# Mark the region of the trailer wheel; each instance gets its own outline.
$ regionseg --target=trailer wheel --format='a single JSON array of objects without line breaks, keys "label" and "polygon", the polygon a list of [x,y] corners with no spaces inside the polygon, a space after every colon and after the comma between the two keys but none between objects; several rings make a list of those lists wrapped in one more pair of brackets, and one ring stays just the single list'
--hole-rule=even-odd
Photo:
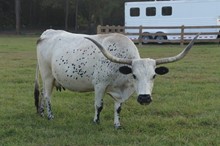
[{"label": "trailer wheel", "polygon": [[155,38],[158,44],[162,44],[164,40],[167,40],[167,37],[165,36],[156,36]]},{"label": "trailer wheel", "polygon": [[[154,38],[151,36],[142,36],[142,44],[146,44],[150,42],[148,41]],[[150,34],[146,32],[145,32],[144,34]]]}]

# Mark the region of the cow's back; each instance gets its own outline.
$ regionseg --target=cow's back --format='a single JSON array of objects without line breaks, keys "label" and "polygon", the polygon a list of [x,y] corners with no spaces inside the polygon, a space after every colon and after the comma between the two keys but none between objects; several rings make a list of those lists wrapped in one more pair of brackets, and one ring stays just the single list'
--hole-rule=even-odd
[{"label": "cow's back", "polygon": [[63,48],[69,48],[77,50],[79,48],[84,48],[92,45],[95,48],[97,48],[93,43],[85,39],[84,37],[90,37],[98,42],[108,50],[114,55],[118,57],[130,58],[132,59],[136,58],[140,58],[138,51],[136,47],[130,39],[123,35],[114,33],[110,34],[96,35],[92,35],[76,34],[67,32],[62,30],[57,30],[49,29],[45,31],[44,31],[40,37],[40,38],[37,43],[37,46],[38,52],[42,51],[42,54],[46,54],[47,49],[49,54],[45,55],[47,59],[50,55],[54,54],[49,51],[55,52],[58,48],[58,50],[63,50]]}]

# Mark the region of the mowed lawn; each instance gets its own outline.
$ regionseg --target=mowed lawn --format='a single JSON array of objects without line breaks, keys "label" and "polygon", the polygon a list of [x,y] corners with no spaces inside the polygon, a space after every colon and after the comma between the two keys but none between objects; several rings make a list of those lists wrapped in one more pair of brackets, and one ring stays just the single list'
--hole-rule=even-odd
[{"label": "mowed lawn", "polygon": [[[136,100],[136,94],[122,105],[121,119],[122,129],[118,130],[114,129],[113,122],[113,111],[114,103],[110,96],[105,96],[104,101],[104,108],[101,114],[101,121],[100,125],[94,125],[92,121],[94,113],[94,93],[76,93],[68,91],[60,92],[53,92],[52,103],[52,108],[55,115],[55,119],[50,121],[37,115],[34,105],[34,100],[33,96],[36,61],[36,43],[37,37],[32,37],[0,36],[0,146],[103,146],[110,145],[133,146],[137,145],[150,146],[178,146],[182,145],[193,146],[220,146],[220,46],[217,44],[196,44],[186,57],[182,60],[175,63],[163,65],[169,67],[170,71],[167,75],[157,77],[155,81],[153,93],[153,102],[147,106],[141,106]],[[150,57],[155,58],[172,56],[180,52],[184,48],[177,45],[145,45],[139,48],[142,57]]]}]

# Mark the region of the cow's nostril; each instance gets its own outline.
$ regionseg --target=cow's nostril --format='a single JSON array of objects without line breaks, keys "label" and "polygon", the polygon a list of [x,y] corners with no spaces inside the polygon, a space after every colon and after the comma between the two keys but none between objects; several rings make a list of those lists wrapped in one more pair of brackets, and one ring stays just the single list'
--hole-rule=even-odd
[{"label": "cow's nostril", "polygon": [[145,102],[150,103],[152,101],[151,98],[149,98],[145,100],[147,101]]}]

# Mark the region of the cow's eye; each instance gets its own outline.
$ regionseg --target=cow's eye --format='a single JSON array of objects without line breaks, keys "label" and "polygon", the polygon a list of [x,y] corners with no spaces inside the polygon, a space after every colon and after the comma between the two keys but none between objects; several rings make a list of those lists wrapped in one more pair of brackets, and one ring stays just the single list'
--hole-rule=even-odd
[{"label": "cow's eye", "polygon": [[133,73],[133,78],[136,79],[136,77]]},{"label": "cow's eye", "polygon": [[154,80],[156,77],[156,73],[153,77]]}]

